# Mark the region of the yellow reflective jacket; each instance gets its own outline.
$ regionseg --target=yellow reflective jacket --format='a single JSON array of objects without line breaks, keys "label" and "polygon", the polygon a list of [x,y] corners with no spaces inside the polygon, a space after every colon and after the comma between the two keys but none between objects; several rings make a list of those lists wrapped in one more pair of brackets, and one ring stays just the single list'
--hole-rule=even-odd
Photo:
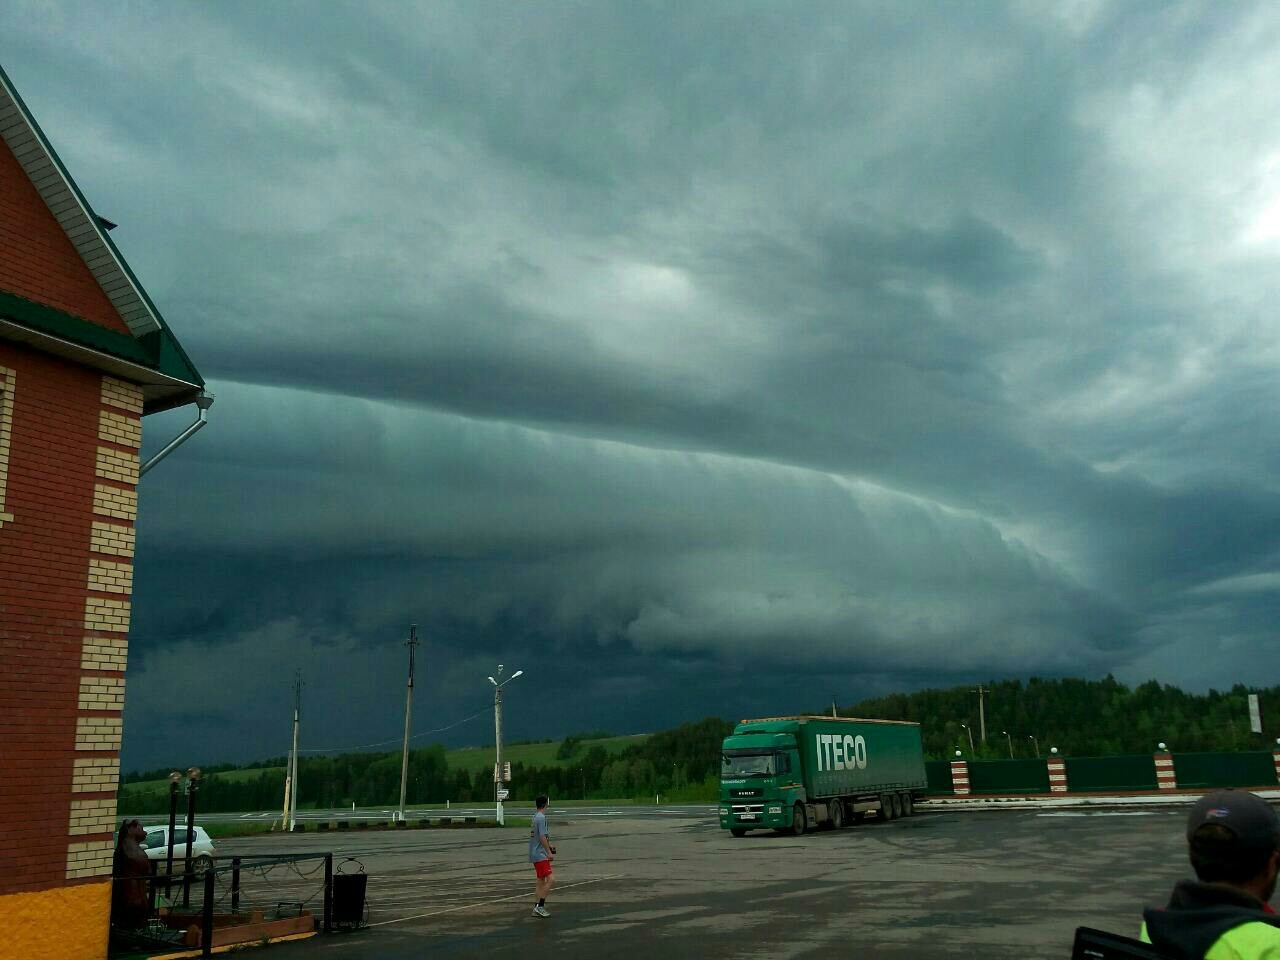
[{"label": "yellow reflective jacket", "polygon": [[1280,960],[1280,916],[1267,912],[1262,903],[1242,890],[1224,885],[1184,881],[1176,886],[1167,909],[1145,911],[1140,938],[1173,957],[1193,960]]}]

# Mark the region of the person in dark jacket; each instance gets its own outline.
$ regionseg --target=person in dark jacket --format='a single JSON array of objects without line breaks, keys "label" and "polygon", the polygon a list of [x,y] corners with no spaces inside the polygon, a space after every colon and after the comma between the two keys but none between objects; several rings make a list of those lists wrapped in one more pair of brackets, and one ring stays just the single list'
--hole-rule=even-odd
[{"label": "person in dark jacket", "polygon": [[1280,819],[1269,803],[1252,793],[1226,790],[1208,794],[1193,805],[1187,825],[1190,860],[1198,880],[1183,880],[1176,885],[1166,908],[1145,910],[1141,938],[1170,956],[1190,960],[1280,960],[1280,918],[1268,903],[1275,891],[1280,864]]},{"label": "person in dark jacket", "polygon": [[145,832],[137,819],[124,821],[119,832],[113,859],[111,925],[125,929],[137,929],[145,925],[149,911],[147,893],[147,880],[151,872],[151,865],[146,853],[139,844],[145,837]]}]

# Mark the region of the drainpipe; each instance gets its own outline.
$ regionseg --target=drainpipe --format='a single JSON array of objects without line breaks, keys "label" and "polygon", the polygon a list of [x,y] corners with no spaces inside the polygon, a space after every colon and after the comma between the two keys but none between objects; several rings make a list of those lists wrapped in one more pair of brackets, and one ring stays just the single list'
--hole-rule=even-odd
[{"label": "drainpipe", "polygon": [[139,473],[140,478],[198,431],[207,424],[207,411],[214,401],[214,395],[202,393],[194,400],[198,408],[198,419],[141,466]]}]

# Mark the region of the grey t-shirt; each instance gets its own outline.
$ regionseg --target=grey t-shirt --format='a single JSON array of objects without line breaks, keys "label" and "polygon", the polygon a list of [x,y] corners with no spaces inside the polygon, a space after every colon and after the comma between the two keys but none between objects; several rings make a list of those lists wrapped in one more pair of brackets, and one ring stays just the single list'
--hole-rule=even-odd
[{"label": "grey t-shirt", "polygon": [[539,810],[533,816],[530,836],[528,860],[531,864],[550,859],[548,854],[540,842],[540,838],[548,836],[548,829],[545,814]]}]

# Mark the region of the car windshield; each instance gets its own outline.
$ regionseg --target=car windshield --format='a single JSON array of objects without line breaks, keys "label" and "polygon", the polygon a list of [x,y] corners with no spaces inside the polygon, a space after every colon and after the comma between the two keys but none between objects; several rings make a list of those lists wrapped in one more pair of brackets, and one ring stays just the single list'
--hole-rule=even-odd
[{"label": "car windshield", "polygon": [[775,755],[771,753],[735,753],[725,753],[722,757],[722,778],[766,776],[772,776],[776,771]]}]

